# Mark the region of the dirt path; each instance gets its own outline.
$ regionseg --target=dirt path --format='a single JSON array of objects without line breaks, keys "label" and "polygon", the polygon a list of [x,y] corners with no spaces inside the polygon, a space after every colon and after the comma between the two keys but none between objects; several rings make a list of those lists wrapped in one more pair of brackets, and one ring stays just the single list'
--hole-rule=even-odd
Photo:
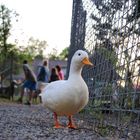
[{"label": "dirt path", "polygon": [[[105,140],[105,138],[102,138],[95,132],[92,130],[86,128],[89,128],[85,126],[83,121],[79,120],[78,121],[78,116],[76,116],[75,121],[78,127],[79,128],[75,130],[67,128],[63,128],[57,129],[53,128],[53,117],[52,113],[40,105],[31,105],[30,107],[25,105],[17,104],[9,104],[5,103],[7,104],[0,104],[0,140],[50,140],[98,140]],[[60,121],[62,125],[66,126],[67,120],[67,118],[61,116]]]}]

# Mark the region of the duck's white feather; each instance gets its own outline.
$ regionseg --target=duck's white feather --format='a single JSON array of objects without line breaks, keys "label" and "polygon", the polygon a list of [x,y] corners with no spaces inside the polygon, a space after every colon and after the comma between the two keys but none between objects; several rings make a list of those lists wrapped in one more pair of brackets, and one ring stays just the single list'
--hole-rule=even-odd
[{"label": "duck's white feather", "polygon": [[[83,54],[83,56],[81,57],[76,56],[79,60],[76,58],[73,58],[71,64],[70,72],[68,80],[61,80],[53,82],[47,85],[44,89],[41,94],[43,105],[52,111],[56,113],[58,114],[56,115],[72,115],[78,112],[82,109],[83,109],[86,104],[88,103],[88,99],[89,95],[87,86],[82,77],[81,76],[81,72],[83,65],[81,62],[82,57],[87,57],[87,53],[81,50],[77,52],[79,52]],[[75,57],[76,53],[74,56]]]}]

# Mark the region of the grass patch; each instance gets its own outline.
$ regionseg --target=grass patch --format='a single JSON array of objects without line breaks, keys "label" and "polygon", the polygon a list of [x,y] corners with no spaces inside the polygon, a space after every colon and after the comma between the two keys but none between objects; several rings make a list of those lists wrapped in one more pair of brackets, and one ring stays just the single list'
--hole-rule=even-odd
[{"label": "grass patch", "polygon": [[0,103],[14,103],[14,102],[8,99],[0,97]]}]

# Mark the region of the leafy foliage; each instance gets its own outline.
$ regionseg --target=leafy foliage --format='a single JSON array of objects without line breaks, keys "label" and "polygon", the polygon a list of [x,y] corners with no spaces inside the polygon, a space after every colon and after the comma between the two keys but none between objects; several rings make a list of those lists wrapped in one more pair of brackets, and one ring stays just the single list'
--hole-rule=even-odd
[{"label": "leafy foliage", "polygon": [[0,49],[1,53],[0,55],[1,61],[4,59],[6,59],[6,57],[14,47],[14,45],[10,44],[7,43],[8,38],[10,35],[10,30],[12,26],[11,22],[11,18],[13,17],[17,17],[18,14],[17,13],[10,10],[4,5],[0,5]]},{"label": "leafy foliage", "polygon": [[18,19],[17,21],[18,14],[14,11],[10,10],[4,5],[0,5],[0,53],[0,69],[2,70],[12,65],[12,61],[14,61],[15,62],[13,66],[14,68],[15,63],[17,64],[21,63],[24,59],[28,59],[26,60],[30,61],[36,57],[36,56],[42,58],[43,58],[43,55],[44,51],[46,48],[48,46],[46,41],[41,41],[38,39],[34,39],[33,37],[29,38],[29,40],[27,46],[17,46],[13,44],[9,44],[8,41],[8,39],[10,36],[11,35],[10,32],[12,28],[12,22],[14,19],[17,23]]},{"label": "leafy foliage", "polygon": [[66,48],[62,50],[62,51],[59,55],[60,59],[62,60],[66,60],[68,57],[68,51],[69,47],[66,47]]},{"label": "leafy foliage", "polygon": [[52,52],[49,54],[49,59],[54,60],[67,60],[68,56],[68,51],[69,47],[65,47],[67,48],[64,48],[60,54],[58,56],[57,50],[53,48]]},{"label": "leafy foliage", "polygon": [[46,41],[45,40],[41,41],[39,39],[35,39],[32,37],[30,38],[29,39],[28,44],[26,48],[25,49],[26,53],[27,51],[30,56],[31,53],[33,57],[38,56],[36,55],[43,57],[43,53],[46,48],[48,45]]}]

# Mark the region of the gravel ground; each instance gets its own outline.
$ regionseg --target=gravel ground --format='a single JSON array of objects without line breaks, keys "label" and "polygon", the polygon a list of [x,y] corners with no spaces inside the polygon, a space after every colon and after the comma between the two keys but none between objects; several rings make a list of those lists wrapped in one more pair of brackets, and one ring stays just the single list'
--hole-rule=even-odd
[{"label": "gravel ground", "polygon": [[[65,127],[63,128],[57,129],[53,128],[53,114],[46,109],[40,105],[33,105],[29,106],[18,104],[10,103],[1,103],[0,106],[0,140],[50,140],[100,140],[108,140],[104,138],[103,138],[98,134],[86,126],[83,121],[78,119],[78,115],[77,114],[74,118],[75,122],[78,127],[77,129],[70,129]],[[66,126],[67,121],[67,117],[60,117],[60,121],[62,125]]]}]

